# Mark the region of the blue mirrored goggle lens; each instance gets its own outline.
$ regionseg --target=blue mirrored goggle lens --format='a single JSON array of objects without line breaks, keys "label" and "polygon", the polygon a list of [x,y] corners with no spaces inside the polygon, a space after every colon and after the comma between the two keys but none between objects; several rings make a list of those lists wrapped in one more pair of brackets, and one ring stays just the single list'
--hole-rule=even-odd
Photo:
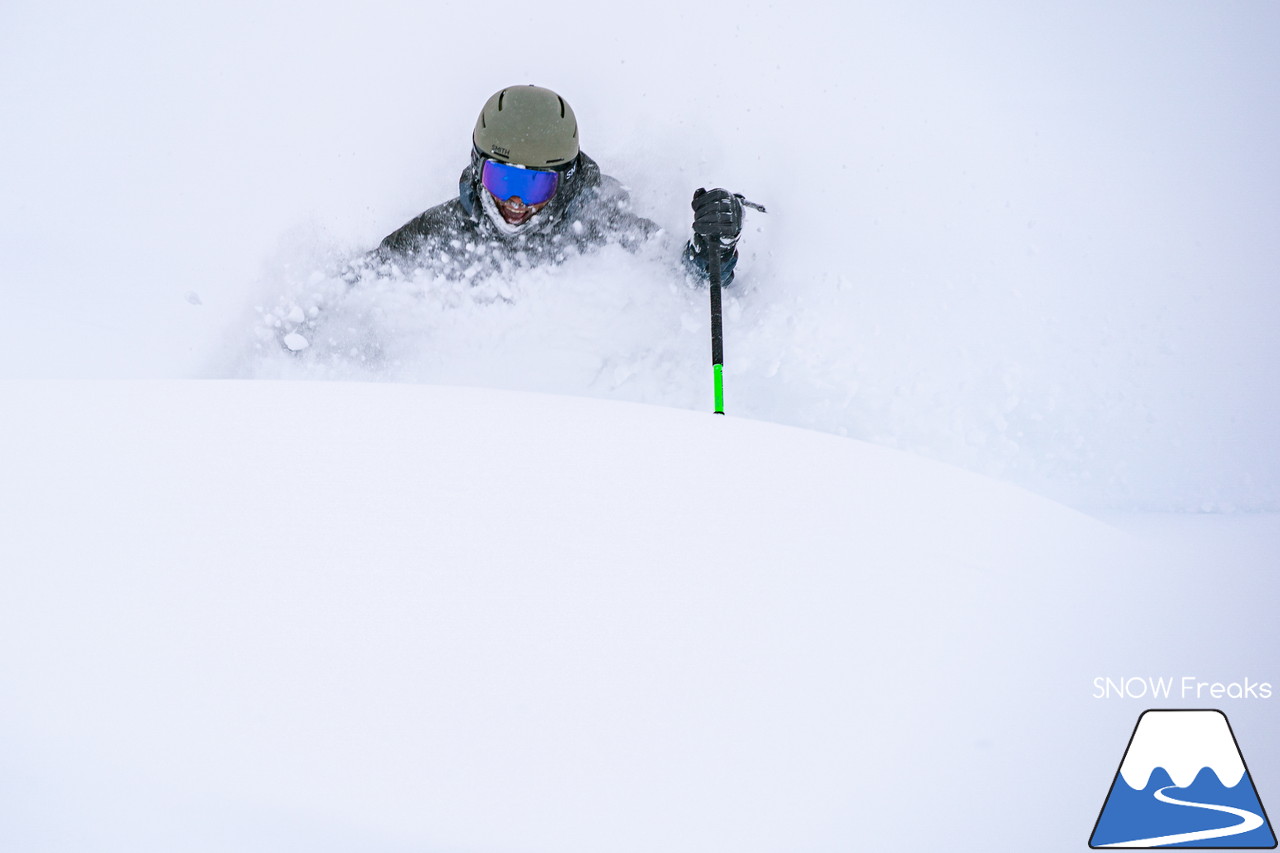
[{"label": "blue mirrored goggle lens", "polygon": [[518,196],[524,204],[532,206],[543,203],[551,199],[558,187],[559,176],[557,172],[527,169],[486,159],[482,168],[482,182],[485,188],[500,200],[505,201]]}]

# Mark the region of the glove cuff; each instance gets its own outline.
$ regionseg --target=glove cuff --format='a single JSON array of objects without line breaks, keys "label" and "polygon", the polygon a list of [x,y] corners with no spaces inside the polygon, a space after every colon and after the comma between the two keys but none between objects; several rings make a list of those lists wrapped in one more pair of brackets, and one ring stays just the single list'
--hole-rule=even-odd
[{"label": "glove cuff", "polygon": [[699,254],[704,254],[709,246],[718,246],[721,257],[725,257],[732,253],[735,249],[740,236],[724,236],[716,237],[709,235],[699,235],[695,234],[691,240],[694,250]]}]

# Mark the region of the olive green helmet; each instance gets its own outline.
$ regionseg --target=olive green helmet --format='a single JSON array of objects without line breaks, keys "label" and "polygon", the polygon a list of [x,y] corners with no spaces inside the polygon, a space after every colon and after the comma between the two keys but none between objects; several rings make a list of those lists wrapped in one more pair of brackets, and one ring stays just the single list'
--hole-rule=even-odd
[{"label": "olive green helmet", "polygon": [[579,151],[577,122],[573,110],[564,99],[549,89],[529,85],[505,88],[491,96],[484,106],[477,121],[473,135],[474,147],[485,157],[533,168],[552,168],[569,165],[577,158]]}]

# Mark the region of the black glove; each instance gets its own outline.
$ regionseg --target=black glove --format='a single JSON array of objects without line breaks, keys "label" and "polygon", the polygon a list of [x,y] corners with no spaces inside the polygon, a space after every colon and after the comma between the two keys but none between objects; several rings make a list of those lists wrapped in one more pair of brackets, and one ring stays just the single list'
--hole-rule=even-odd
[{"label": "black glove", "polygon": [[692,206],[694,213],[693,232],[705,245],[707,238],[718,237],[722,246],[730,248],[735,244],[741,234],[743,219],[743,207],[740,197],[722,188],[708,190],[700,188],[694,192]]}]

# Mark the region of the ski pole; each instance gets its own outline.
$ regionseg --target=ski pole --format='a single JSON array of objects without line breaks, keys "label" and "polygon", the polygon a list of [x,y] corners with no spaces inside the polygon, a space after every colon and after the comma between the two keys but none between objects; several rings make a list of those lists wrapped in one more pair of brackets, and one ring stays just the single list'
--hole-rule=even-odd
[{"label": "ski pole", "polygon": [[714,413],[724,415],[723,369],[723,343],[720,254],[719,239],[714,237],[715,246],[713,251],[712,244],[712,236],[708,235],[706,239],[706,249],[708,253],[707,266],[710,279],[710,298],[713,376],[714,388]]},{"label": "ski pole", "polygon": [[[723,347],[722,300],[720,241],[719,237],[714,235],[705,235],[704,247],[707,252],[707,266],[710,282],[710,299],[714,396],[714,413],[724,415],[723,368],[724,361]],[[747,200],[742,194],[733,194],[742,205],[763,212],[767,212],[764,206]],[[711,250],[714,239],[714,251]]]}]

